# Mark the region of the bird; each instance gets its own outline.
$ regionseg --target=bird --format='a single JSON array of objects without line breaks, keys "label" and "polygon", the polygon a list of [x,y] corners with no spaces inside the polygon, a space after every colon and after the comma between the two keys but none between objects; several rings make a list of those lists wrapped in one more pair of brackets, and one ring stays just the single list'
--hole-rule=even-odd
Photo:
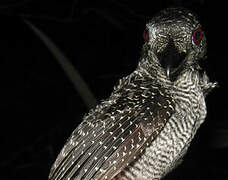
[{"label": "bird", "polygon": [[217,82],[210,82],[205,70],[200,65],[200,61],[206,61],[206,54],[207,46],[205,34],[201,25],[198,17],[195,13],[188,9],[177,7],[170,7],[162,10],[156,14],[146,24],[145,30],[143,34],[144,42],[142,49],[142,55],[135,70],[130,74],[120,79],[110,96],[101,102],[84,116],[80,125],[74,130],[59,154],[56,160],[52,166],[49,175],[49,180],[144,180],[157,180],[161,179],[174,169],[181,163],[194,136],[206,117],[207,111],[205,100],[208,93],[217,86]]}]

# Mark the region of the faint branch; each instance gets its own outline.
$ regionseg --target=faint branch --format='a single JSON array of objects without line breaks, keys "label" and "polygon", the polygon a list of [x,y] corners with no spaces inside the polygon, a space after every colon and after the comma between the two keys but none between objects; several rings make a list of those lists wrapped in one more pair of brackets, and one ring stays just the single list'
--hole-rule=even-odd
[{"label": "faint branch", "polygon": [[29,27],[41,40],[46,46],[50,51],[64,71],[69,79],[73,85],[75,89],[79,94],[83,100],[85,104],[89,109],[94,107],[97,103],[95,96],[93,94],[81,76],[70,61],[61,51],[54,43],[50,38],[49,38],[41,31],[36,27],[29,21],[24,19],[24,21]]},{"label": "faint branch", "polygon": [[0,4],[0,9],[4,9],[15,8],[16,7],[17,8],[23,6],[27,3],[33,1],[31,0],[22,0],[22,1],[11,3],[7,3],[3,4],[5,3]]},{"label": "faint branch", "polygon": [[124,25],[122,23],[109,13],[103,10],[104,9],[95,8],[91,8],[90,11],[93,12],[94,12],[98,15],[103,18],[108,22],[119,29],[124,29]]},{"label": "faint branch", "polygon": [[78,2],[78,0],[74,0],[72,3],[71,8],[69,19],[73,20],[73,18],[75,11],[75,7]]},{"label": "faint branch", "polygon": [[113,0],[110,0],[110,2],[123,10],[133,18],[131,19],[135,18],[134,19],[136,18],[142,20],[146,19],[145,18],[145,16],[141,14],[139,14],[131,8],[130,8],[127,6],[121,1],[121,2]]}]

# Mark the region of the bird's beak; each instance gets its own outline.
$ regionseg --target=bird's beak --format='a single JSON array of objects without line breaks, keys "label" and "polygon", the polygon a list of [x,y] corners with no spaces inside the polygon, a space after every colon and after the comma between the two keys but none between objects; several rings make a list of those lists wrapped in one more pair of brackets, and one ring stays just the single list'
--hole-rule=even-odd
[{"label": "bird's beak", "polygon": [[181,71],[183,70],[184,66],[183,66],[186,55],[186,53],[179,52],[177,48],[172,40],[170,40],[168,44],[164,50],[158,53],[157,54],[158,59],[161,65],[164,69],[168,78],[172,81],[175,81]]}]

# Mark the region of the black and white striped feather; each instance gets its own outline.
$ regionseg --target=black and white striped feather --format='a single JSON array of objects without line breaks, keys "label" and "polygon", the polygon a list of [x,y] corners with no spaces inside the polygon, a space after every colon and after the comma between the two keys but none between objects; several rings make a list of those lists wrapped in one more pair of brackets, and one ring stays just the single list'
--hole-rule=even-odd
[{"label": "black and white striped feather", "polygon": [[93,110],[85,117],[79,127],[74,131],[58,157],[51,171],[49,178],[55,180],[61,180],[65,179],[69,180],[78,179],[111,179],[127,166],[142,153],[146,146],[147,146],[153,141],[163,128],[167,121],[174,112],[174,101],[171,96],[167,93],[168,91],[157,84],[153,84],[151,80],[145,78],[134,72],[132,75],[122,80],[109,99],[104,101]]}]

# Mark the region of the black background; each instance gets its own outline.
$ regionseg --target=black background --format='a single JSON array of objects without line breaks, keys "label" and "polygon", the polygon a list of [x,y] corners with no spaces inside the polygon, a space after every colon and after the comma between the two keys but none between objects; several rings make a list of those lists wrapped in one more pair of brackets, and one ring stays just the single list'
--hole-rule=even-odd
[{"label": "black background", "polygon": [[143,42],[142,35],[146,21],[161,9],[172,6],[183,6],[191,9],[197,13],[201,19],[208,43],[208,57],[205,63],[205,68],[211,81],[218,81],[219,85],[207,98],[208,114],[207,119],[198,132],[184,160],[183,164],[165,178],[167,180],[185,180],[228,179],[228,153],[227,88],[226,80],[227,76],[227,13],[224,7],[228,5],[213,1],[206,1],[160,0],[155,1],[107,0],[92,1],[82,0],[57,1],[51,0],[47,1],[31,0],[5,0],[0,2],[0,123],[0,146],[1,150],[0,171],[0,179],[11,179],[36,180],[47,179],[50,168],[67,138],[73,130],[81,121],[83,116],[88,110],[52,54],[22,20],[24,18],[29,20],[53,40],[70,60],[86,81],[98,100],[107,98],[111,92],[118,79],[132,72],[136,67],[140,54]]}]

